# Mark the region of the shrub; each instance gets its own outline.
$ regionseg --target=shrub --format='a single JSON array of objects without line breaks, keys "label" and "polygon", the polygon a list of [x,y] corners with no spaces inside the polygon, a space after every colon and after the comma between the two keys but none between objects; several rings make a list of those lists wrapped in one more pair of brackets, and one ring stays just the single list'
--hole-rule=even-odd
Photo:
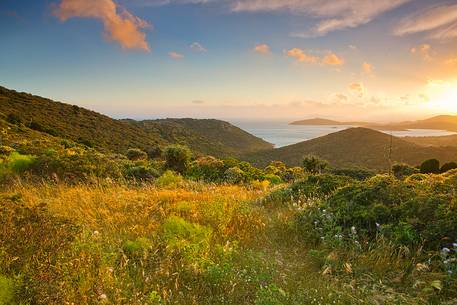
[{"label": "shrub", "polygon": [[305,171],[305,172],[314,173],[320,173],[328,166],[328,162],[315,155],[308,155],[303,158],[302,165]]},{"label": "shrub", "polygon": [[420,166],[420,172],[424,174],[437,173],[441,172],[440,171],[440,162],[436,159],[431,159],[424,161]]},{"label": "shrub", "polygon": [[153,147],[149,149],[148,148],[147,154],[150,159],[155,159],[161,157],[162,153],[162,149],[158,146],[154,147]]},{"label": "shrub", "polygon": [[16,290],[16,284],[14,280],[4,276],[0,275],[0,305],[6,305],[13,304],[13,299],[14,301]]},{"label": "shrub", "polygon": [[196,160],[191,164],[189,169],[187,173],[191,178],[199,180],[203,180],[209,182],[217,182],[222,180],[225,169],[224,163],[222,161],[215,158],[211,156],[207,156],[205,157],[201,157]]},{"label": "shrub", "polygon": [[152,243],[149,239],[142,237],[141,237],[134,240],[129,240],[125,241],[122,247],[124,253],[130,258],[140,258],[146,255],[147,251],[151,248],[152,244]]},{"label": "shrub", "polygon": [[270,182],[270,183],[274,185],[275,184],[281,184],[283,182],[281,178],[279,176],[272,174],[267,174],[266,176],[265,174],[265,179]]},{"label": "shrub", "polygon": [[7,146],[0,146],[0,155],[8,156],[14,152],[15,152],[15,149],[11,147]]},{"label": "shrub", "polygon": [[167,169],[173,170],[179,173],[183,173],[187,170],[191,157],[191,152],[188,147],[180,145],[173,145],[166,147],[163,153],[165,161],[165,165]]},{"label": "shrub", "polygon": [[367,179],[376,175],[376,173],[372,170],[367,169],[363,168],[353,167],[355,168],[340,168],[330,169],[329,173],[334,175],[345,176],[350,177],[357,180],[363,180]]},{"label": "shrub", "polygon": [[146,160],[148,157],[147,153],[137,148],[130,148],[129,150],[128,148],[126,155],[129,160],[135,161],[142,160]]},{"label": "shrub", "polygon": [[402,179],[411,175],[419,173],[419,169],[412,167],[407,164],[403,163],[395,163],[392,167],[392,172],[394,176],[398,179]]},{"label": "shrub", "polygon": [[170,216],[165,221],[161,227],[161,236],[168,248],[168,250],[181,252],[191,257],[197,254],[201,254],[207,250],[208,251],[210,239],[212,232],[211,228],[188,222],[182,218],[177,216]]},{"label": "shrub", "polygon": [[236,167],[234,167],[227,169],[224,173],[224,180],[228,183],[233,184],[237,184],[241,183],[245,181],[245,174],[240,168]]},{"label": "shrub", "polygon": [[169,170],[166,170],[160,177],[156,179],[155,184],[160,187],[175,187],[183,183],[183,179],[182,176],[178,175],[173,172]]},{"label": "shrub", "polygon": [[133,178],[139,180],[150,180],[156,178],[160,176],[159,171],[154,168],[148,166],[140,165],[136,165],[138,166],[134,166],[128,167],[125,171],[125,176],[129,178]]},{"label": "shrub", "polygon": [[22,120],[19,115],[12,113],[11,113],[7,115],[7,121],[12,124],[18,125],[22,123]]},{"label": "shrub", "polygon": [[444,173],[454,169],[457,169],[457,163],[455,162],[449,162],[444,164],[443,164],[440,170],[441,173]]},{"label": "shrub", "polygon": [[29,169],[35,161],[35,157],[28,155],[22,155],[16,152],[13,152],[7,157],[6,162],[8,169],[16,173],[21,173]]}]

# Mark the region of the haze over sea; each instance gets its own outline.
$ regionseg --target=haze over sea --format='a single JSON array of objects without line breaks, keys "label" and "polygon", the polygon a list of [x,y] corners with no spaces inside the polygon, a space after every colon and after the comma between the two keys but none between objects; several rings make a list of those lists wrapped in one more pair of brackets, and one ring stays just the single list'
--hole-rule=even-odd
[{"label": "haze over sea", "polygon": [[[353,127],[356,126],[344,125],[339,125],[335,126],[331,125],[290,125],[289,122],[283,121],[232,121],[231,123],[244,130],[273,144],[277,147],[281,147],[312,139]],[[410,130],[398,131],[392,131],[392,135],[399,137],[403,137],[410,136],[414,137],[435,136],[443,136],[456,134],[457,133],[443,130],[419,129],[408,129]],[[385,133],[390,134],[390,131],[384,131]]]}]

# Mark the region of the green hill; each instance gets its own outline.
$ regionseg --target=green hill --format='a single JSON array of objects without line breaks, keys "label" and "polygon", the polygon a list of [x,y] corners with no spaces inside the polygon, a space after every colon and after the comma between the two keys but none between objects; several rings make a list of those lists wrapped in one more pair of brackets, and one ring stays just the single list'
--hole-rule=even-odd
[{"label": "green hill", "polygon": [[[49,99],[0,87],[0,119],[3,125],[22,126],[18,138],[26,136],[25,131],[29,129],[39,132],[46,138],[52,136],[71,140],[104,151],[123,153],[130,148],[139,148],[144,150],[178,143],[187,145],[197,153],[214,155],[218,157],[237,156],[242,153],[247,153],[259,150],[272,148],[272,145],[226,122],[214,120],[171,119],[148,121],[118,120],[109,117],[77,106],[53,101]],[[16,133],[19,129],[12,129],[9,133]],[[37,139],[37,134],[30,138]]]},{"label": "green hill", "polygon": [[307,154],[315,154],[329,161],[332,166],[362,166],[375,169],[383,169],[385,170],[389,168],[389,148],[392,139],[392,161],[402,162],[414,165],[420,164],[424,159],[435,158],[445,162],[457,159],[457,148],[424,147],[401,139],[396,137],[391,137],[387,134],[370,129],[364,128],[352,128],[307,141],[288,146],[246,155],[245,159],[252,162],[257,165],[264,166],[274,160],[279,160],[291,165],[300,165],[303,156]]},{"label": "green hill", "polygon": [[187,145],[194,151],[201,153],[222,157],[238,156],[244,154],[262,150],[271,149],[273,145],[227,122],[213,119],[194,119],[186,118],[184,119],[168,119],[139,121],[127,120],[126,121],[142,129],[148,133],[159,134],[165,141]]}]

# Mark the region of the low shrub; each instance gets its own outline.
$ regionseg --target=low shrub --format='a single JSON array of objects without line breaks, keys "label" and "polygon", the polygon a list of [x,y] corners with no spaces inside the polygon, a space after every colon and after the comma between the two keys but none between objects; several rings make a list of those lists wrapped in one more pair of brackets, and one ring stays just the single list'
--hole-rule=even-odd
[{"label": "low shrub", "polygon": [[184,180],[181,175],[174,173],[173,171],[167,170],[160,177],[155,180],[155,184],[159,187],[176,187],[183,183]]}]

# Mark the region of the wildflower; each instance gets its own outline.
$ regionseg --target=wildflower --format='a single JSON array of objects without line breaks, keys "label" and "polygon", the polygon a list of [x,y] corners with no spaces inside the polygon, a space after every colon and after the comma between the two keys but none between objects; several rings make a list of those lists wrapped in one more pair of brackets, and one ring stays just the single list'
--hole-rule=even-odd
[{"label": "wildflower", "polygon": [[93,233],[94,237],[95,236],[99,235],[99,231],[95,230]]},{"label": "wildflower", "polygon": [[443,249],[442,247],[441,254],[443,256],[447,256],[448,254],[448,252],[449,254],[451,250],[449,248],[445,247]]},{"label": "wildflower", "polygon": [[379,230],[380,227],[380,224],[376,222],[376,226]]},{"label": "wildflower", "polygon": [[106,300],[107,299],[107,295],[106,294],[102,294],[98,297],[102,300]]},{"label": "wildflower", "polygon": [[457,243],[453,243],[453,247],[456,248],[457,248]]},{"label": "wildflower", "polygon": [[352,226],[351,229],[352,234],[355,235],[357,234],[357,231],[355,226]]}]

